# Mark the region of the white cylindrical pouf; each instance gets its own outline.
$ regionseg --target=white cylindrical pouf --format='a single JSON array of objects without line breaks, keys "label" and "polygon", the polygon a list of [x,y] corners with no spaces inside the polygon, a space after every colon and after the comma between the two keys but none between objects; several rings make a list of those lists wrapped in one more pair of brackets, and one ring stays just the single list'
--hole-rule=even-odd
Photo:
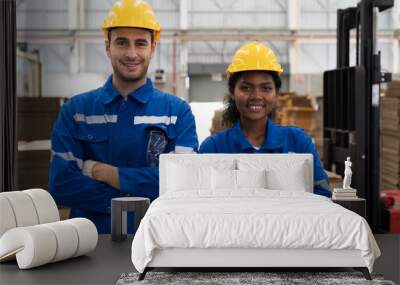
[{"label": "white cylindrical pouf", "polygon": [[78,249],[78,234],[73,226],[69,223],[65,221],[58,222],[48,223],[40,226],[46,227],[52,230],[56,236],[57,246],[56,254],[51,262],[55,262],[70,258],[74,256]]},{"label": "white cylindrical pouf", "polygon": [[30,189],[22,191],[29,195],[33,202],[36,209],[37,215],[38,215],[39,223],[40,224],[55,222],[60,220],[58,209],[54,200],[48,191],[41,189]]},{"label": "white cylindrical pouf", "polygon": [[16,221],[14,213],[10,203],[7,198],[6,198],[1,195],[0,196],[0,238],[6,232],[10,229],[14,228],[18,225],[16,225]]},{"label": "white cylindrical pouf", "polygon": [[83,218],[73,218],[75,219],[64,220],[74,226],[78,234],[79,241],[78,244],[78,249],[74,256],[74,257],[85,254],[95,249],[97,245],[98,239],[98,233],[95,225],[90,220]]},{"label": "white cylindrical pouf", "polygon": [[17,227],[22,227],[36,225],[39,223],[37,212],[32,200],[29,195],[21,191],[13,191],[9,192],[4,192],[0,194],[9,201],[14,213]]},{"label": "white cylindrical pouf", "polygon": [[56,237],[52,230],[46,227],[39,225],[35,226],[14,228],[5,233],[0,240],[0,259],[9,255],[17,254],[16,255],[17,262],[20,269],[26,269],[39,266],[51,262],[53,259],[56,253],[57,244]]},{"label": "white cylindrical pouf", "polygon": [[85,254],[95,249],[98,241],[98,235],[96,227],[90,220],[83,218],[77,218],[69,220],[61,221],[25,227],[18,227],[10,229],[0,238],[0,262],[16,258],[20,269],[26,269],[42,265],[51,262],[55,262]]}]

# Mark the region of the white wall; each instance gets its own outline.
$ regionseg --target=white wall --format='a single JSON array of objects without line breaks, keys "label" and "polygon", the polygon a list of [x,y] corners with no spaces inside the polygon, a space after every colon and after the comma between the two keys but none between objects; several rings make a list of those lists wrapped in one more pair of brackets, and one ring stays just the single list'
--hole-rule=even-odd
[{"label": "white wall", "polygon": [[99,87],[105,84],[108,74],[92,73],[78,73],[74,74],[64,73],[52,73],[46,75],[46,80],[44,80],[43,91],[43,96],[48,97],[55,97],[59,96],[64,97],[70,97]]},{"label": "white wall", "polygon": [[192,111],[195,118],[196,127],[199,143],[200,144],[210,135],[210,131],[212,124],[212,119],[214,116],[214,112],[223,108],[222,102],[208,102],[210,103],[191,102],[190,104]]}]

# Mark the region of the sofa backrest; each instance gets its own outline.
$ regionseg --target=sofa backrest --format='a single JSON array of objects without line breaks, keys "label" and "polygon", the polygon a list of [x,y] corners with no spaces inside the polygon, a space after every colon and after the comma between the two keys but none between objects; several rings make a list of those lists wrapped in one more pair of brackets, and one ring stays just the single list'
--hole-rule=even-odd
[{"label": "sofa backrest", "polygon": [[[204,178],[209,174],[211,176],[212,169],[229,170],[238,170],[257,171],[265,169],[268,170],[274,170],[279,172],[285,174],[285,169],[292,169],[302,167],[303,177],[307,192],[313,192],[313,158],[312,154],[294,154],[289,154],[162,154],[160,157],[160,175],[159,186],[160,196],[168,191],[170,191],[176,180],[183,179],[188,172],[200,168],[205,169]],[[206,185],[201,185],[201,187],[209,187]],[[192,181],[195,184],[200,182]]]},{"label": "sofa backrest", "polygon": [[37,188],[38,189],[30,189],[22,191],[13,191],[0,193],[0,215],[1,219],[0,228],[0,237],[9,230],[16,227],[21,227],[32,226],[45,223],[56,222],[60,220],[59,213],[55,202],[51,195],[45,190]]}]

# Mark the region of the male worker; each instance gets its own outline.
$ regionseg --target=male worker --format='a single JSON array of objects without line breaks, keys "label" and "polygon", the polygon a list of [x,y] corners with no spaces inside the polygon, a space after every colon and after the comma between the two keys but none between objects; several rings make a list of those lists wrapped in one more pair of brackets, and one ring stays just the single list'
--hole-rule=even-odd
[{"label": "male worker", "polygon": [[71,208],[71,217],[85,217],[93,221],[100,233],[110,233],[110,207],[112,198],[128,195],[146,197],[153,199],[158,196],[158,154],[171,152],[184,153],[196,151],[198,146],[194,117],[188,104],[179,98],[165,93],[153,87],[151,80],[147,78],[147,70],[160,36],[160,25],[157,21],[150,5],[140,0],[120,0],[113,5],[103,23],[106,52],[113,68],[113,73],[102,87],[73,97],[63,106],[53,130],[52,139],[52,158],[49,181],[50,191],[57,203]]}]

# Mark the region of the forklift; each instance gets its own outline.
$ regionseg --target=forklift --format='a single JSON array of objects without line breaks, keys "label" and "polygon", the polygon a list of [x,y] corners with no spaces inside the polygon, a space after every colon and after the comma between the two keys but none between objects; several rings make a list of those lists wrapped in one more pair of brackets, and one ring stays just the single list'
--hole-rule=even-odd
[{"label": "forklift", "polygon": [[[323,144],[324,168],[330,171],[335,169],[336,173],[343,174],[345,157],[350,157],[353,164],[353,172],[352,187],[356,189],[359,196],[366,199],[366,218],[373,232],[378,233],[382,232],[381,222],[380,193],[380,84],[391,81],[391,73],[381,73],[380,53],[377,49],[377,21],[379,13],[393,7],[394,0],[361,0],[356,7],[352,7],[337,10],[337,69],[325,71],[323,77],[323,105],[324,109],[323,120]],[[356,46],[355,65],[350,67],[350,41],[352,29],[356,34]]]}]

